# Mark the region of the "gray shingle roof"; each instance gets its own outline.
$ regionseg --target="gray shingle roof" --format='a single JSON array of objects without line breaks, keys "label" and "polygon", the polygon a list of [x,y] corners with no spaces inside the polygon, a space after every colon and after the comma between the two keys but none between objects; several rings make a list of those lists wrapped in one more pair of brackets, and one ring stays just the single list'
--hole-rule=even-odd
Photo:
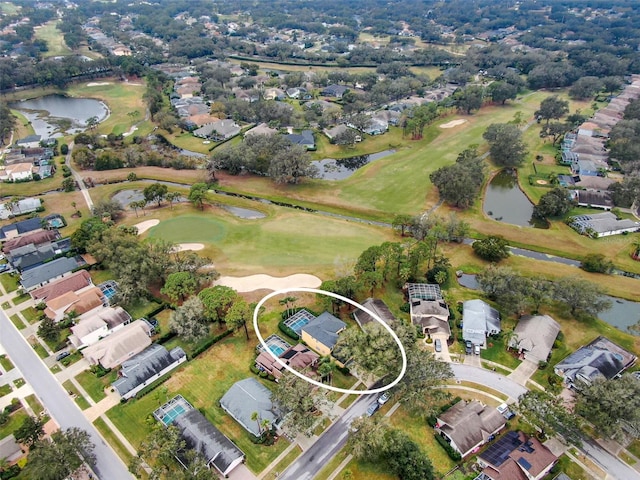
[{"label": "gray shingle roof", "polygon": [[21,283],[24,288],[28,290],[71,271],[78,267],[78,263],[74,258],[62,257],[26,271],[22,273],[22,278]]},{"label": "gray shingle roof", "polygon": [[[258,438],[261,433],[258,423],[262,420],[269,420],[270,424],[277,423],[280,417],[278,410],[273,404],[271,400],[271,391],[254,378],[248,378],[234,383],[221,399],[220,403],[223,409],[228,413],[249,432]],[[252,413],[258,412],[258,420],[252,420]]]},{"label": "gray shingle roof", "polygon": [[[370,310],[383,320],[386,324],[391,325],[397,320],[384,301],[379,299],[368,298],[362,305],[364,307]],[[362,310],[359,309],[354,311],[353,315],[358,324],[362,327],[366,324],[376,321],[371,315]]]},{"label": "gray shingle roof", "polygon": [[550,353],[556,338],[560,330],[560,325],[551,317],[547,315],[543,315],[531,316],[529,315],[521,317],[514,331],[518,337],[511,339],[510,345],[524,352],[525,358],[534,362],[546,361]]},{"label": "gray shingle roof", "polygon": [[122,363],[120,373],[121,377],[111,384],[118,392],[122,396],[129,392],[153,377],[177,360],[185,356],[185,352],[179,347],[174,348],[169,352],[164,346],[157,344],[153,344],[140,353]]},{"label": "gray shingle roof", "polygon": [[213,464],[224,475],[226,475],[233,463],[244,457],[244,453],[228,438],[212,425],[200,411],[193,409],[176,417],[173,422],[180,430],[186,444],[187,448],[192,449],[203,455],[208,464]]},{"label": "gray shingle roof", "polygon": [[0,240],[5,240],[8,236],[9,232],[16,231],[16,234],[21,235],[35,230],[42,229],[42,219],[38,217],[33,218],[29,219],[18,222],[0,227]]},{"label": "gray shingle roof", "polygon": [[301,329],[313,338],[314,338],[330,349],[333,349],[338,339],[338,334],[342,329],[346,328],[346,324],[328,312],[324,312],[319,316],[311,321]]},{"label": "gray shingle roof", "polygon": [[463,304],[463,340],[468,340],[477,345],[484,345],[487,334],[493,331],[501,331],[499,312],[483,301],[478,299],[465,301]]}]

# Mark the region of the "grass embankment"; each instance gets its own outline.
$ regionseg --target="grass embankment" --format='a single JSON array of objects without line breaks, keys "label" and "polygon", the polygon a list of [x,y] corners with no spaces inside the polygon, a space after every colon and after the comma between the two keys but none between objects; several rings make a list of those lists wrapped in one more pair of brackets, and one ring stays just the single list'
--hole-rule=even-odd
[{"label": "grass embankment", "polygon": [[62,385],[65,390],[71,395],[73,395],[75,401],[78,406],[81,410],[85,410],[90,407],[90,403],[80,394],[78,390],[75,386],[70,380],[66,380]]},{"label": "grass embankment", "polygon": [[100,433],[114,450],[126,465],[130,463],[133,458],[131,454],[113,432],[102,418],[98,418],[92,423]]}]

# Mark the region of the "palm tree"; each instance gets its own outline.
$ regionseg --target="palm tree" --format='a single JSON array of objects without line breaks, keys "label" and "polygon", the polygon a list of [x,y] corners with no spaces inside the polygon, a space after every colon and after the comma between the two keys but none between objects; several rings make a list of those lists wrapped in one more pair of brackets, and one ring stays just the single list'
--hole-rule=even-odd
[{"label": "palm tree", "polygon": [[511,331],[505,331],[504,333],[505,345],[507,350],[509,350],[510,346],[510,345],[514,340],[517,345],[518,339],[518,334],[513,330],[509,330]]},{"label": "palm tree", "polygon": [[178,192],[169,192],[166,196],[166,198],[170,204],[170,209],[172,209],[172,206],[173,202],[177,202],[181,197],[182,195]]},{"label": "palm tree", "polygon": [[317,372],[321,377],[323,379],[328,378],[330,386],[332,383],[332,373],[337,369],[336,363],[332,361],[330,357],[325,357],[322,362],[318,367]]},{"label": "palm tree", "polygon": [[263,421],[257,411],[255,411],[251,413],[251,420],[257,422],[258,427],[260,435],[262,435],[263,431],[262,426]]}]

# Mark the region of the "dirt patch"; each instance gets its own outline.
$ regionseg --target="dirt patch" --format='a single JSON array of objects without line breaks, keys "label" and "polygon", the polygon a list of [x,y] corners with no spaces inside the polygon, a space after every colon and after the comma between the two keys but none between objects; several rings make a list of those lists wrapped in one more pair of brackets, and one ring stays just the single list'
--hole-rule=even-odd
[{"label": "dirt patch", "polygon": [[308,274],[296,274],[285,277],[274,277],[264,274],[258,274],[249,276],[241,277],[221,276],[215,283],[215,285],[222,285],[231,287],[240,292],[250,292],[261,289],[273,291],[288,288],[304,287],[311,288],[318,288],[322,281],[316,276]]},{"label": "dirt patch", "polygon": [[536,183],[541,185],[545,185],[549,183],[545,180],[543,180],[539,179],[541,180],[536,180]]},{"label": "dirt patch", "polygon": [[87,83],[87,87],[93,87],[109,85],[112,83],[110,82],[89,82],[91,83]]},{"label": "dirt patch", "polygon": [[188,250],[195,251],[202,250],[205,248],[204,244],[200,243],[183,243],[176,245],[173,250],[176,252],[184,251]]},{"label": "dirt patch", "polygon": [[461,125],[467,122],[467,120],[465,119],[457,119],[459,120],[454,120],[444,124],[440,125],[440,128],[447,129],[453,128],[457,126]]},{"label": "dirt patch", "polygon": [[160,220],[156,219],[150,219],[152,220],[147,220],[139,223],[134,226],[138,229],[138,235],[145,233],[146,231],[160,223]]}]

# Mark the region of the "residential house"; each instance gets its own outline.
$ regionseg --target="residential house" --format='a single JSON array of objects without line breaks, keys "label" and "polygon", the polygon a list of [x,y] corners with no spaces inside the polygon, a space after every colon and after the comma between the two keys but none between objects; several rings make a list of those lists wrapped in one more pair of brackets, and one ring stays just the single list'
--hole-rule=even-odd
[{"label": "residential house", "polygon": [[633,232],[640,231],[640,222],[635,221],[628,219],[618,219],[616,215],[611,212],[605,212],[597,214],[580,215],[569,218],[569,225],[580,234],[588,235],[597,238],[625,233],[626,232]]},{"label": "residential house", "polygon": [[[160,421],[166,426],[175,425],[179,430],[188,450],[194,450],[204,458],[206,464],[209,468],[213,467],[225,477],[229,475],[231,471],[244,461],[245,455],[234,443],[209,422],[203,414],[188,403],[182,396],[178,395],[162,406],[153,413],[154,417]],[[186,468],[187,462],[183,455],[184,452],[175,452],[176,459]],[[179,408],[172,407],[178,403]],[[167,412],[172,412],[168,416]]]},{"label": "residential house", "polygon": [[122,398],[127,399],[134,397],[138,392],[164,375],[178,367],[181,364],[187,361],[186,353],[180,347],[176,347],[169,351],[163,346],[158,344],[152,344],[138,354],[123,362],[118,373],[118,379],[111,384],[116,390]]},{"label": "residential house", "polygon": [[301,99],[307,94],[307,90],[305,88],[301,87],[291,87],[293,88],[288,88],[286,91],[287,96],[292,99]]},{"label": "residential house", "polygon": [[599,169],[597,165],[593,161],[587,160],[583,160],[579,158],[571,163],[571,170],[572,174],[582,176],[599,176]]},{"label": "residential house", "polygon": [[263,96],[265,100],[284,100],[286,97],[286,93],[282,90],[278,88],[268,88],[264,90]]},{"label": "residential house", "polygon": [[148,323],[143,320],[136,320],[122,328],[118,331],[90,346],[82,350],[82,354],[89,363],[93,365],[100,363],[105,369],[113,368],[142,351],[151,344],[150,336],[152,332],[152,328]]},{"label": "residential house", "polygon": [[558,459],[554,454],[535,437],[529,437],[522,432],[510,431],[500,437],[484,451],[478,455],[478,464],[484,470],[475,480],[540,480],[547,475]]},{"label": "residential house", "polygon": [[520,318],[514,330],[514,335],[509,342],[509,347],[516,349],[524,358],[537,364],[548,360],[554,343],[557,336],[560,331],[560,326],[553,318],[548,315],[527,315]]},{"label": "residential house", "polygon": [[601,190],[588,189],[584,190],[571,190],[570,194],[573,200],[580,206],[591,208],[597,208],[605,210],[611,210],[615,205],[612,198],[611,192],[607,190]]},{"label": "residential house", "polygon": [[8,261],[15,270],[24,271],[38,266],[55,257],[56,253],[54,246],[55,244],[47,243],[49,244],[42,244],[37,246],[33,244],[27,245],[13,249],[7,256]]},{"label": "residential house", "polygon": [[131,323],[132,318],[121,306],[115,307],[105,307],[95,312],[91,311],[80,318],[77,324],[71,327],[72,335],[68,336],[71,343],[78,349],[84,348],[95,344],[103,338],[123,329],[127,325]]},{"label": "residential house", "polygon": [[490,440],[501,430],[505,427],[506,419],[495,408],[487,406],[476,400],[468,402],[462,400],[438,416],[435,429],[450,445],[454,449],[463,457],[468,455]]},{"label": "residential house", "polygon": [[349,89],[348,87],[341,85],[333,84],[324,88],[320,93],[322,96],[333,97],[340,99]]},{"label": "residential house", "polygon": [[261,123],[256,126],[245,132],[244,136],[246,137],[254,135],[266,135],[270,136],[274,135],[278,133],[277,129],[269,127],[266,123]]},{"label": "residential house", "polygon": [[[397,320],[384,301],[379,299],[368,298],[362,305],[364,308],[368,309],[388,325],[393,325]],[[353,314],[355,320],[361,328],[372,322],[377,322],[377,320],[368,313],[361,309],[357,309]]]},{"label": "residential house", "polygon": [[108,306],[108,301],[105,297],[100,288],[92,286],[80,292],[70,291],[60,296],[47,300],[44,313],[48,318],[57,322],[62,321],[67,314],[73,312],[79,316],[86,314],[104,306]]},{"label": "residential house", "polygon": [[7,240],[3,245],[2,248],[3,253],[7,254],[17,248],[31,244],[38,245],[54,241],[60,238],[59,231],[55,230],[41,230],[25,234],[21,236]]},{"label": "residential house", "polygon": [[301,328],[301,339],[311,348],[317,352],[322,356],[330,355],[338,340],[338,334],[346,328],[346,324],[328,312],[324,312]]},{"label": "residential house", "polygon": [[463,304],[463,340],[470,341],[475,345],[486,347],[486,335],[496,335],[501,331],[500,316],[497,310],[493,308],[483,301],[478,299],[465,301]]},{"label": "residential house", "polygon": [[571,387],[575,387],[581,383],[591,384],[595,379],[604,379],[608,380],[616,377],[636,362],[638,357],[604,337],[600,336],[587,345],[582,347],[568,356],[557,364],[554,368],[555,373],[563,377],[566,384]]},{"label": "residential house", "polygon": [[369,122],[369,124],[362,130],[365,134],[376,136],[374,135],[379,135],[383,134],[387,132],[389,128],[389,124],[386,120],[376,117],[372,117]]},{"label": "residential house", "polygon": [[62,257],[23,272],[22,273],[20,282],[26,292],[42,286],[52,281],[63,277],[71,273],[80,266],[75,258]]},{"label": "residential house", "polygon": [[[269,425],[266,429],[277,425],[282,416],[278,409],[271,400],[272,392],[255,378],[250,377],[239,381],[233,384],[222,397],[220,401],[221,408],[239,423],[243,428],[256,437],[260,437],[266,428],[262,426],[262,421],[268,421]],[[255,412],[257,415],[257,419],[252,418]]]},{"label": "residential house", "polygon": [[4,241],[19,237],[28,233],[35,232],[43,230],[42,219],[38,217],[35,217],[0,227],[0,241]]},{"label": "residential house", "polygon": [[399,122],[402,115],[401,113],[396,111],[390,110],[381,110],[374,113],[373,118],[378,119],[384,121],[393,126],[397,126]]},{"label": "residential house", "polygon": [[21,139],[20,139],[15,142],[18,147],[25,148],[36,148],[40,146],[40,142],[42,137],[39,135],[30,135]]},{"label": "residential house", "polygon": [[[315,367],[320,356],[301,343],[294,346],[290,346],[278,356],[284,363],[299,371]],[[256,359],[255,364],[258,369],[272,375],[277,382],[284,372],[285,368],[273,358],[274,357],[262,349]]]},{"label": "residential house", "polygon": [[414,325],[420,326],[424,334],[431,338],[442,338],[446,341],[451,337],[451,329],[448,321],[450,313],[447,304],[443,299],[433,300],[412,299],[409,303],[411,320]]},{"label": "residential house", "polygon": [[116,56],[131,56],[132,52],[130,48],[124,45],[120,44],[112,48],[112,54]]},{"label": "residential house", "polygon": [[443,299],[442,293],[439,284],[413,283],[407,283],[402,289],[406,291],[406,295],[410,303],[412,300],[439,300]]},{"label": "residential house", "polygon": [[29,292],[32,298],[37,302],[55,298],[65,294],[68,292],[76,292],[93,285],[90,274],[85,270],[81,270],[68,276],[56,281],[50,283],[40,288],[35,289]]},{"label": "residential house", "polygon": [[326,128],[322,131],[327,137],[330,141],[332,141],[337,137],[338,137],[344,133],[350,128],[343,124],[341,124],[331,128]]},{"label": "residential house", "polygon": [[16,216],[34,212],[43,207],[40,199],[34,198],[25,198],[19,200],[15,203],[7,202],[0,204],[0,220],[4,220],[14,216]]},{"label": "residential house", "polygon": [[241,130],[240,126],[230,119],[221,120],[207,124],[193,132],[194,135],[201,138],[210,138],[215,141],[222,141],[227,140],[239,134]]},{"label": "residential house", "polygon": [[298,145],[304,146],[308,150],[316,150],[316,146],[314,136],[312,130],[304,130],[299,134],[288,134],[287,137],[293,144]]},{"label": "residential house", "polygon": [[15,438],[14,434],[10,434],[0,440],[0,459],[5,459],[9,466],[13,465],[26,455],[26,453],[22,448]]}]

